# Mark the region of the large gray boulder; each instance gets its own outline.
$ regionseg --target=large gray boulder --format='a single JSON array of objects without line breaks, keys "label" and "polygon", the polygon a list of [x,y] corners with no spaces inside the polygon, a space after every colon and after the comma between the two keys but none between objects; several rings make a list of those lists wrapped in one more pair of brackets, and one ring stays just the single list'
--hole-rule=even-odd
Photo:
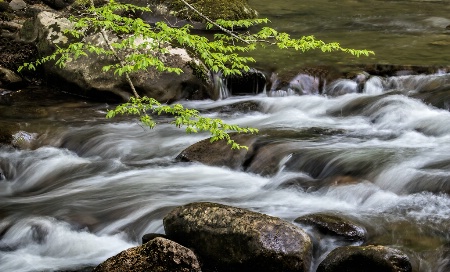
[{"label": "large gray boulder", "polygon": [[189,249],[169,240],[158,237],[142,245],[128,249],[110,258],[95,268],[93,272],[123,272],[127,271],[140,272],[199,272],[201,271],[199,263],[193,252]]},{"label": "large gray boulder", "polygon": [[410,262],[408,256],[399,250],[383,246],[367,245],[369,246],[348,246],[336,248],[326,257],[318,267],[317,272],[336,272],[340,271],[353,272],[409,272],[413,270]]},{"label": "large gray boulder", "polygon": [[[76,92],[85,96],[98,98],[105,100],[117,99],[128,100],[131,94],[130,89],[124,76],[115,75],[113,71],[103,72],[101,67],[116,62],[112,56],[90,54],[89,57],[81,57],[68,63],[62,68],[56,67],[52,62],[45,66],[46,72],[50,78],[70,92]],[[201,71],[206,72],[199,61],[190,57],[185,49],[167,47],[170,53],[164,56],[164,61],[167,66],[180,68],[184,72],[179,75],[171,73],[161,73],[153,69],[131,74],[131,79],[140,95],[151,97],[163,102],[179,99],[199,92],[203,96],[207,96],[205,89],[206,84],[205,77],[201,78]],[[54,12],[42,11],[36,16],[32,22],[26,23],[22,31],[22,39],[29,41],[35,41],[40,55],[45,56],[55,51],[57,45],[63,47],[68,44],[69,40],[62,32],[72,26],[70,21]],[[106,44],[100,34],[94,34],[86,38],[95,44],[106,48]],[[111,40],[115,39],[114,35],[109,35]]]},{"label": "large gray boulder", "polygon": [[183,245],[194,249],[201,260],[210,269],[218,271],[309,271],[312,252],[312,244],[309,236],[300,228],[278,218],[239,208],[213,203],[194,203],[178,207],[171,211],[164,219],[164,226],[167,236],[171,239]]}]

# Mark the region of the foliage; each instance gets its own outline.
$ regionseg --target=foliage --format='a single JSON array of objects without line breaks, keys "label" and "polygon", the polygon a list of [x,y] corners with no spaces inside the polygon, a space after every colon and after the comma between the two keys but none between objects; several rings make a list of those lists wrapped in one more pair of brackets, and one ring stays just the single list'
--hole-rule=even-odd
[{"label": "foliage", "polygon": [[[214,35],[214,39],[210,40],[206,37],[189,33],[192,26],[186,25],[180,28],[174,28],[161,21],[151,25],[139,18],[132,18],[120,15],[120,12],[152,12],[148,7],[140,7],[129,4],[123,4],[110,0],[108,4],[100,7],[90,6],[87,11],[80,17],[73,16],[69,18],[74,24],[72,28],[64,32],[79,40],[71,43],[66,47],[58,47],[54,53],[39,60],[34,63],[24,63],[23,67],[30,68],[51,60],[56,60],[56,64],[62,67],[69,61],[93,53],[100,55],[114,55],[113,50],[92,43],[87,37],[102,30],[112,33],[120,39],[110,43],[114,50],[125,53],[123,68],[118,62],[104,67],[104,72],[113,69],[116,74],[120,75],[148,69],[152,67],[161,72],[173,72],[178,74],[182,72],[180,68],[168,67],[164,62],[164,57],[169,54],[168,45],[185,47],[193,56],[200,58],[208,68],[215,72],[221,71],[224,75],[237,74],[250,69],[248,64],[255,61],[252,57],[239,55],[240,53],[252,51],[260,45],[275,45],[282,49],[292,48],[303,52],[320,48],[323,52],[342,51],[356,56],[373,54],[373,51],[342,48],[338,42],[326,43],[311,36],[305,36],[298,39],[291,38],[287,33],[279,32],[272,28],[266,27],[255,33],[244,32],[244,33],[228,31]],[[208,27],[219,26],[223,28],[232,29],[236,27],[249,27],[269,22],[267,19],[254,19],[234,21],[220,20],[212,23],[208,23]]]},{"label": "foliage", "polygon": [[150,117],[149,113],[158,114],[156,115],[167,114],[172,115],[174,119],[173,123],[178,127],[186,127],[186,133],[195,133],[203,131],[209,131],[212,136],[210,140],[212,142],[219,140],[226,140],[233,150],[243,148],[247,149],[247,147],[241,145],[234,141],[226,131],[235,131],[239,133],[258,133],[258,130],[253,128],[242,128],[236,125],[230,125],[225,123],[220,119],[215,118],[215,119],[201,116],[197,110],[185,108],[180,104],[176,104],[172,106],[168,105],[164,105],[152,98],[145,97],[143,98],[136,98],[132,97],[129,102],[119,105],[115,109],[108,112],[107,118],[112,118],[119,114],[131,114],[140,116],[140,121],[148,127],[153,128],[156,124],[154,120]]},{"label": "foliage", "polygon": [[[236,28],[256,26],[268,22],[268,19],[257,19],[230,21],[220,19],[214,22],[203,15],[185,1],[180,0],[200,15],[207,21],[207,27],[222,30],[222,32],[215,34],[213,39],[190,33],[191,25],[186,25],[180,28],[174,28],[161,21],[152,25],[140,19],[128,15],[141,12],[151,12],[150,8],[119,3],[112,0],[100,7],[95,7],[94,2],[90,0],[90,5],[87,10],[80,12],[81,16],[72,16],[68,19],[73,23],[73,28],[64,32],[75,39],[65,47],[58,46],[54,53],[44,57],[32,63],[24,63],[20,70],[24,68],[32,69],[46,62],[53,61],[60,67],[73,60],[93,54],[111,56],[115,57],[116,62],[103,67],[103,71],[113,70],[116,75],[126,77],[133,92],[136,97],[107,114],[109,118],[117,114],[135,114],[140,116],[142,122],[152,128],[155,124],[146,111],[158,114],[165,113],[172,114],[175,118],[175,126],[186,126],[186,132],[210,131],[213,140],[225,139],[234,148],[242,148],[230,138],[226,131],[235,131],[249,133],[254,133],[258,130],[224,124],[221,120],[204,118],[199,115],[197,111],[185,109],[179,104],[170,106],[160,104],[154,99],[145,97],[140,99],[128,74],[152,68],[160,72],[170,72],[179,74],[183,71],[179,68],[166,65],[165,59],[169,54],[169,46],[183,47],[193,56],[199,58],[213,72],[221,71],[223,75],[239,74],[250,69],[249,63],[255,62],[254,58],[241,54],[254,50],[259,46],[273,45],[283,49],[291,48],[304,52],[309,50],[318,49],[324,52],[341,51],[357,56],[373,54],[373,51],[342,48],[338,42],[326,43],[311,36],[305,36],[298,39],[292,38],[286,33],[279,32],[269,27],[263,27],[255,33],[232,31]],[[107,46],[103,46],[93,43],[88,37],[94,33],[101,34]],[[108,38],[109,33],[113,35],[112,39]]]}]

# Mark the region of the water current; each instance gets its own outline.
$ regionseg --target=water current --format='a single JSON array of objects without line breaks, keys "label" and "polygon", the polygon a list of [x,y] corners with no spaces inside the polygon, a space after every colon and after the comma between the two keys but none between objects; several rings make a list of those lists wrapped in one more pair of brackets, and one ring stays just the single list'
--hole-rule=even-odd
[{"label": "water current", "polygon": [[[403,76],[386,79],[375,77],[367,83],[363,93],[351,93],[339,96],[313,95],[272,97],[270,92],[256,96],[231,97],[221,101],[185,101],[186,106],[197,108],[212,117],[222,117],[228,122],[259,128],[264,135],[271,135],[271,142],[283,147],[272,150],[272,156],[263,159],[278,165],[278,171],[270,175],[233,170],[194,163],[177,162],[175,158],[183,149],[207,136],[199,134],[187,135],[181,130],[163,122],[153,131],[142,127],[136,121],[126,118],[108,121],[103,118],[108,105],[75,101],[63,103],[57,100],[38,105],[40,117],[22,119],[25,112],[36,112],[32,105],[0,106],[4,119],[21,121],[23,133],[18,140],[30,143],[23,149],[0,147],[0,167],[4,177],[0,184],[0,234],[0,271],[54,271],[80,268],[96,264],[122,250],[138,244],[142,235],[149,232],[163,232],[162,218],[173,207],[196,201],[212,201],[246,208],[292,221],[299,216],[316,212],[329,211],[357,218],[369,231],[369,242],[401,248],[411,256],[416,271],[449,271],[450,196],[450,129],[448,109],[437,108],[410,96],[434,82],[449,87],[450,74],[426,76]],[[324,240],[316,260],[342,242]],[[257,104],[257,111],[224,110],[245,103]],[[320,182],[337,177],[350,177],[353,181],[340,184],[325,184]],[[397,86],[392,89],[370,82],[381,82],[388,86]],[[302,182],[319,186],[301,186]]]}]

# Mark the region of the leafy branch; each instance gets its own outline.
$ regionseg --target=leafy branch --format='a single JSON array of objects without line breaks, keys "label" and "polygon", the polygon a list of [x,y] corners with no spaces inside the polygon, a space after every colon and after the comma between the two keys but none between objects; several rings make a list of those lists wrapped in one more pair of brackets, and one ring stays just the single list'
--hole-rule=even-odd
[{"label": "leafy branch", "polygon": [[[221,19],[214,21],[205,16],[185,0],[181,0],[185,5],[203,18],[207,24],[207,28],[217,27],[221,32],[215,34],[213,39],[190,33],[191,25],[186,25],[180,28],[172,27],[161,21],[151,25],[139,18],[131,18],[120,14],[140,12],[151,12],[150,8],[121,3],[111,0],[103,6],[95,7],[93,0],[89,0],[90,5],[81,16],[71,16],[72,28],[64,30],[65,34],[72,37],[72,41],[64,46],[56,45],[56,50],[51,54],[31,63],[25,63],[18,69],[36,69],[37,66],[53,60],[58,67],[63,68],[68,62],[94,54],[112,57],[115,60],[101,68],[105,72],[112,70],[116,76],[124,76],[134,96],[131,100],[124,104],[118,106],[115,110],[109,111],[107,117],[110,118],[118,114],[128,114],[139,115],[142,122],[151,128],[155,127],[155,123],[149,114],[159,114],[164,113],[173,115],[175,119],[174,124],[179,127],[185,125],[187,134],[199,131],[209,131],[212,136],[211,141],[224,140],[234,148],[244,148],[231,139],[226,131],[236,131],[240,133],[257,133],[256,129],[244,128],[234,125],[225,124],[222,120],[202,117],[197,111],[183,108],[180,104],[170,105],[163,105],[152,98],[140,97],[130,77],[132,73],[154,69],[158,72],[169,72],[179,74],[183,71],[177,67],[171,67],[166,60],[170,55],[171,46],[185,48],[192,56],[201,60],[207,68],[214,72],[222,71],[223,76],[241,74],[250,70],[249,63],[256,62],[253,58],[242,54],[256,49],[260,46],[271,45],[276,46],[281,49],[294,49],[302,52],[318,49],[324,52],[341,51],[357,56],[374,54],[373,51],[343,48],[336,42],[326,43],[311,36],[304,36],[297,39],[291,38],[289,34],[277,31],[269,27],[263,27],[255,33],[234,31],[236,27],[243,28],[268,23],[268,19],[254,19],[231,21]],[[93,34],[99,34],[106,47],[94,42]]]},{"label": "leafy branch", "polygon": [[167,114],[173,116],[174,120],[171,122],[178,127],[185,127],[186,133],[196,133],[206,131],[210,132],[211,136],[210,141],[225,140],[230,145],[232,149],[239,149],[243,148],[248,149],[248,147],[241,145],[231,138],[227,131],[234,131],[240,133],[258,133],[258,130],[254,128],[243,128],[236,125],[225,124],[222,119],[214,118],[202,117],[197,110],[185,108],[180,104],[170,105],[165,105],[152,98],[145,97],[141,98],[136,98],[132,97],[129,102],[119,105],[113,110],[108,111],[106,118],[112,118],[118,115],[135,115],[139,116],[141,122],[150,128],[154,128],[156,124],[152,117],[148,114],[158,114],[156,115]]}]

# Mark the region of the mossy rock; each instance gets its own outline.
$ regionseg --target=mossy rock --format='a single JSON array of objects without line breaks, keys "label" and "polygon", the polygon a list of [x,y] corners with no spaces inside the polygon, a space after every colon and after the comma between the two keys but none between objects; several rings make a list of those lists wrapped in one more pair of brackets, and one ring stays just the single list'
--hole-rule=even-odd
[{"label": "mossy rock", "polygon": [[[255,19],[258,13],[248,5],[247,0],[187,0],[187,2],[193,6],[204,15],[212,20],[223,19],[228,20]],[[175,16],[184,19],[201,22],[205,21],[202,17],[187,7],[184,3],[179,0],[157,0],[159,3],[167,6]]]}]

